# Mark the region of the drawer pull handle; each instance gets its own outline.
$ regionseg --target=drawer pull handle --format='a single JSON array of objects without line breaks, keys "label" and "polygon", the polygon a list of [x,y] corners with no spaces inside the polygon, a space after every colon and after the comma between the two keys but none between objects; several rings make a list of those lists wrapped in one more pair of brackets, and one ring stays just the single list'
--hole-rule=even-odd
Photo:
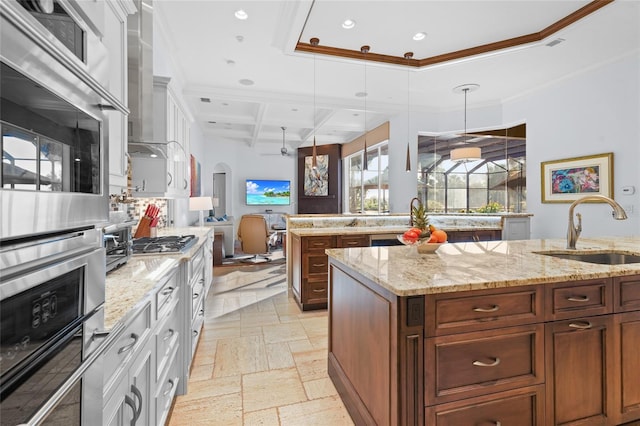
[{"label": "drawer pull handle", "polygon": [[172,390],[174,386],[174,381],[175,380],[172,379],[168,380],[168,389],[163,392],[163,396],[167,396]]},{"label": "drawer pull handle", "polygon": [[477,307],[473,308],[474,313],[475,312],[488,313],[495,312],[499,310],[499,306],[498,305],[494,305],[489,308],[485,308]]},{"label": "drawer pull handle", "polygon": [[199,332],[197,330],[193,330],[193,336],[195,336],[193,337],[198,336]]},{"label": "drawer pull handle", "polygon": [[474,361],[473,364],[474,366],[485,367],[494,367],[499,365],[501,361],[500,362],[500,358],[495,357],[493,362],[489,363],[487,363],[480,361]]},{"label": "drawer pull handle", "polygon": [[321,263],[323,264],[314,264],[311,266],[316,267],[321,267],[326,266],[326,263]]},{"label": "drawer pull handle", "polygon": [[131,333],[130,337],[132,340],[132,342],[122,347],[118,350],[118,354],[121,354],[127,352],[132,349],[135,344],[136,344],[139,337],[136,333]]},{"label": "drawer pull handle", "polygon": [[171,338],[175,333],[176,332],[172,329],[169,329],[165,334],[164,338],[163,336],[163,341],[165,341]]},{"label": "drawer pull handle", "polygon": [[499,421],[491,422],[496,425],[494,426],[501,426],[501,422]]},{"label": "drawer pull handle", "polygon": [[313,289],[312,291],[315,293],[323,293],[327,290],[323,289]]},{"label": "drawer pull handle", "polygon": [[199,312],[199,316],[204,316],[204,309],[201,309]]},{"label": "drawer pull handle", "polygon": [[569,301],[576,302],[587,302],[591,299],[587,296],[569,296],[571,297],[567,297],[568,302]]},{"label": "drawer pull handle", "polygon": [[321,242],[317,242],[312,244],[315,246],[324,246],[325,244]]},{"label": "drawer pull handle", "polygon": [[356,241],[351,241],[347,242],[347,245],[356,245],[359,243]]},{"label": "drawer pull handle", "polygon": [[199,293],[194,293],[192,296],[193,299],[197,299],[199,297]]},{"label": "drawer pull handle", "polygon": [[164,296],[169,295],[175,290],[174,287],[169,287],[165,289],[164,289],[161,294]]},{"label": "drawer pull handle", "polygon": [[589,329],[593,326],[592,325],[589,321],[584,321],[586,322],[578,323],[570,323],[569,326],[570,328],[581,329]]}]

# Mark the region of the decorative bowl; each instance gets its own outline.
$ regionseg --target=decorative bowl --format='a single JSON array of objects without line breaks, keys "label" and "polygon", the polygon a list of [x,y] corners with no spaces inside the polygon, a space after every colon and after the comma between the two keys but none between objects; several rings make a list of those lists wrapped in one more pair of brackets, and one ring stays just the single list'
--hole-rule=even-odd
[{"label": "decorative bowl", "polygon": [[425,254],[437,252],[435,251],[444,244],[447,242],[443,243],[431,243],[423,242],[417,246],[418,253]]}]

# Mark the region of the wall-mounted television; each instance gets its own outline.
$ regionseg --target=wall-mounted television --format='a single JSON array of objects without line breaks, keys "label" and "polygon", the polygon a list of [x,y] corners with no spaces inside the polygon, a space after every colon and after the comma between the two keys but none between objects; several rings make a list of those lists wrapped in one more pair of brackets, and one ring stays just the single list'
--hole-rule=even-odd
[{"label": "wall-mounted television", "polygon": [[281,180],[247,179],[246,182],[246,204],[256,206],[290,205],[290,180]]}]

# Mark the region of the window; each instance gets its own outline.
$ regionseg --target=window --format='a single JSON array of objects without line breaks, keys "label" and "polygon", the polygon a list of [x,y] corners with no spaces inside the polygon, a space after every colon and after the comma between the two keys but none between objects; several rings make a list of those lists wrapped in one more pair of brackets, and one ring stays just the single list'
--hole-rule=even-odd
[{"label": "window", "polygon": [[[479,133],[470,136],[450,135],[421,136],[418,145],[419,170],[417,175],[418,183],[418,198],[424,202],[430,212],[441,213],[476,212],[481,213],[504,212],[526,212],[526,149],[525,124],[510,128],[489,131],[485,134]],[[449,154],[452,149],[466,143],[481,146],[482,160],[467,162],[455,162],[450,160]]]},{"label": "window", "polygon": [[367,154],[367,170],[363,170],[363,151],[358,152],[346,158],[344,162],[346,179],[345,183],[347,187],[345,192],[348,194],[347,213],[354,213],[377,214],[389,211],[388,155],[388,141],[372,147],[368,147]]}]

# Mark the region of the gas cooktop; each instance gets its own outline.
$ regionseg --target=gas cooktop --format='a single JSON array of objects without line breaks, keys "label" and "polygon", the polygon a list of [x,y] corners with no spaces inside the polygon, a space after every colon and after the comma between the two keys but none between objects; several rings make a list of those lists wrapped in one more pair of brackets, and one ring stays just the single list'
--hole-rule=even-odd
[{"label": "gas cooktop", "polygon": [[176,236],[163,236],[151,238],[149,237],[138,238],[133,240],[133,255],[146,254],[175,254],[184,252],[193,246],[199,239],[194,235],[178,235]]}]

